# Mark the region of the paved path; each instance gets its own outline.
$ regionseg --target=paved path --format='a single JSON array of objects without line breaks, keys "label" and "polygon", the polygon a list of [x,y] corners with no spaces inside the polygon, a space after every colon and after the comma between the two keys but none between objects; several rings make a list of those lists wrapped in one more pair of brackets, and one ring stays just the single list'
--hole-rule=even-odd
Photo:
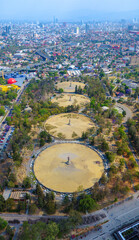
[{"label": "paved path", "polygon": [[92,232],[88,236],[83,238],[85,240],[85,239],[88,240],[111,240],[115,238],[111,234],[119,228],[120,228],[124,225],[126,225],[135,221],[138,219],[139,219],[139,190],[138,192],[134,194],[134,198],[131,200],[127,201],[123,201],[123,203],[116,205],[113,207],[107,210],[105,209],[104,211],[109,221],[103,225],[101,230]]},{"label": "paved path", "polygon": [[124,122],[127,122],[128,118],[132,118],[133,116],[132,112],[129,107],[126,106],[122,104],[118,103],[117,104],[116,102],[115,107],[117,107],[125,111],[126,112],[126,116],[124,118]]},{"label": "paved path", "polygon": [[[118,103],[117,102],[115,106],[125,111],[126,111],[126,116],[124,118],[124,124],[126,128],[125,131],[127,135],[128,133],[128,131],[126,123],[128,119],[133,117],[133,114],[129,107],[126,106],[122,104]],[[139,160],[137,156],[136,157],[136,153],[130,141],[129,142],[129,146],[137,163],[139,166]]]},{"label": "paved path", "polygon": [[44,215],[29,215],[25,214],[9,213],[2,213],[1,212],[0,217],[8,221],[13,221],[15,219],[20,221],[20,223],[24,223],[22,222],[30,220],[35,220],[40,219],[40,220],[44,218],[47,219],[56,219],[60,220],[58,219],[68,218],[64,216],[60,216]]}]

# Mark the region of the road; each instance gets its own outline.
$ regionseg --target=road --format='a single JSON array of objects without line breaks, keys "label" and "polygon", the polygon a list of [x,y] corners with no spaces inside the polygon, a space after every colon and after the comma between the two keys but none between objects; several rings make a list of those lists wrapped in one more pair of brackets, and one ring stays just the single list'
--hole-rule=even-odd
[{"label": "road", "polygon": [[112,233],[123,226],[133,222],[139,219],[139,200],[138,195],[139,197],[139,190],[137,194],[136,192],[133,199],[128,201],[124,201],[123,203],[117,205],[112,208],[108,209],[109,210],[104,209],[105,214],[106,214],[109,221],[108,223],[103,224],[102,229],[98,231],[95,231],[91,233],[86,237],[82,238],[85,240],[85,239],[88,240],[113,240],[114,238],[112,235]]},{"label": "road", "polygon": [[[117,103],[114,105],[118,108],[120,108],[120,109],[125,111],[126,113],[126,117],[125,115],[123,122],[124,120],[124,124],[126,128],[125,131],[127,135],[128,133],[128,131],[126,123],[128,119],[133,117],[133,114],[131,110],[126,106],[122,104],[118,103]],[[138,165],[139,165],[139,160],[137,156],[136,157],[136,153],[129,139],[129,145],[131,152],[132,152],[135,159]]]},{"label": "road", "polygon": [[20,223],[23,223],[24,221],[33,220],[50,219],[59,219],[57,220],[62,219],[64,218],[65,219],[68,217],[62,216],[50,216],[46,215],[48,216],[44,215],[30,215],[24,214],[8,213],[2,213],[1,212],[0,217],[6,220],[7,221],[13,221],[15,219],[20,221]]},{"label": "road", "polygon": [[118,103],[116,103],[115,106],[116,107],[121,109],[125,111],[126,112],[126,116],[124,118],[124,122],[127,122],[128,118],[132,118],[133,116],[133,114],[131,110],[129,110],[131,109],[126,106],[122,104]]}]

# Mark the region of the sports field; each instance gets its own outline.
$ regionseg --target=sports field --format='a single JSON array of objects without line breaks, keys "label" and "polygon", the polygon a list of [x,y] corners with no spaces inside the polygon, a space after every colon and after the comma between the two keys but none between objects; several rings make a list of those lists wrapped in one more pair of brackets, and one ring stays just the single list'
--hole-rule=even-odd
[{"label": "sports field", "polygon": [[63,82],[58,82],[56,85],[57,89],[61,88],[65,91],[63,92],[75,92],[75,90],[76,84],[78,88],[79,86],[83,89],[85,86],[85,84],[80,82],[73,82],[69,81],[65,81]]},{"label": "sports field", "polygon": [[[90,188],[96,182],[99,180],[104,170],[102,159],[100,157],[96,152],[89,148],[85,146],[80,144],[70,143],[60,144],[54,145],[41,152],[35,161],[34,166],[34,172],[36,177],[39,181],[42,184],[46,187],[59,192],[73,192],[83,188],[84,189]],[[69,161],[68,163],[67,165],[67,161]]]},{"label": "sports field", "polygon": [[65,113],[61,114],[55,115],[49,118],[45,123],[45,129],[52,135],[59,138],[64,139],[76,139],[81,137],[82,136],[82,132],[85,132],[89,130],[90,129],[95,128],[95,125],[93,121],[89,118],[83,115],[74,113]]},{"label": "sports field", "polygon": [[81,107],[85,106],[85,105],[90,103],[90,99],[89,98],[84,96],[85,95],[75,94],[59,94],[51,100],[53,104],[54,103],[58,103],[60,107],[61,106],[66,107],[70,105],[80,105]]}]

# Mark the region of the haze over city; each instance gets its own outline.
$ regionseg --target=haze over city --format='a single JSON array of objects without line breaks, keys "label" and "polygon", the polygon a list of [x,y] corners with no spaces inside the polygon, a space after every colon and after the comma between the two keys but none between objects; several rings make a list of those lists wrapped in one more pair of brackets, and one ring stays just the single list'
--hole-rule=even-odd
[{"label": "haze over city", "polygon": [[0,154],[0,240],[65,240],[70,239],[77,240],[139,240],[139,0],[0,0]]},{"label": "haze over city", "polygon": [[39,20],[52,21],[54,15],[58,20],[63,21],[76,21],[85,20],[89,21],[94,20],[117,20],[121,18],[131,19],[131,18],[139,16],[139,0],[97,0],[99,1],[93,0],[85,0],[87,1],[81,0],[54,0],[50,1],[46,0],[20,0],[22,1],[14,0],[13,1],[7,0],[1,0],[0,2],[1,12],[0,19],[16,19],[22,20],[26,19],[27,20]]}]

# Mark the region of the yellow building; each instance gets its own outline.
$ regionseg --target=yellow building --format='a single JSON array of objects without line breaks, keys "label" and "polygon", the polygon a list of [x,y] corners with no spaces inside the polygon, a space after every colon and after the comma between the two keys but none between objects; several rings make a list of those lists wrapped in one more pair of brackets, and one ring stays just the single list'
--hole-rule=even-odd
[{"label": "yellow building", "polygon": [[6,92],[10,90],[10,89],[14,89],[19,90],[21,88],[13,84],[11,85],[0,85],[0,89],[4,92]]}]

